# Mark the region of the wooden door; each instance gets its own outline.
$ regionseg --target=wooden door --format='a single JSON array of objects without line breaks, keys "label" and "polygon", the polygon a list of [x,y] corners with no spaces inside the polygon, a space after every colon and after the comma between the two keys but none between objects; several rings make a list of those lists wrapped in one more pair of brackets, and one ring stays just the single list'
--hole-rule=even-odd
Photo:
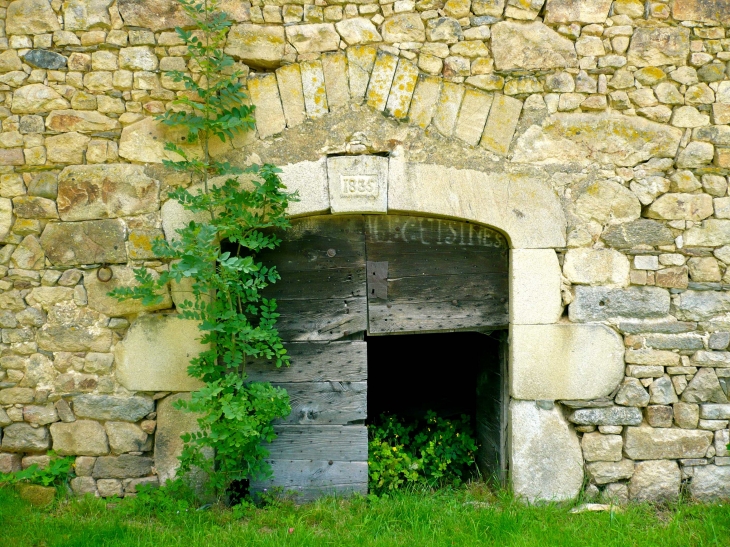
[{"label": "wooden door", "polygon": [[508,246],[505,237],[493,230],[479,225],[449,220],[407,216],[371,216],[366,217],[366,244],[368,265],[368,333],[372,335],[398,333],[430,332],[449,330],[468,330],[504,327],[508,325]]},{"label": "wooden door", "polygon": [[367,329],[364,222],[362,216],[327,216],[295,220],[290,229],[280,235],[283,243],[277,250],[261,255],[262,263],[276,265],[283,279],[268,289],[266,297],[277,298],[279,317],[278,328],[291,357],[291,367],[277,369],[265,362],[254,363],[248,367],[250,380],[271,382],[286,389],[290,396],[292,413],[275,425],[278,436],[269,447],[273,478],[251,485],[254,490],[278,486],[298,492],[300,500],[309,500],[323,494],[367,493],[367,431],[365,426],[367,398],[367,365],[366,342],[354,339]]},{"label": "wooden door", "polygon": [[288,390],[293,412],[275,426],[279,437],[268,447],[274,478],[251,485],[255,489],[278,486],[299,492],[303,501],[325,493],[367,492],[367,350],[362,334],[387,334],[436,331],[493,329],[507,325],[507,241],[497,232],[480,226],[449,220],[402,216],[353,215],[312,217],[294,220],[290,229],[280,234],[283,243],[277,250],[262,254],[262,263],[276,265],[283,279],[268,289],[266,296],[277,299],[280,316],[278,327],[291,356],[291,367],[277,369],[262,361],[248,366],[250,380],[270,381]]}]

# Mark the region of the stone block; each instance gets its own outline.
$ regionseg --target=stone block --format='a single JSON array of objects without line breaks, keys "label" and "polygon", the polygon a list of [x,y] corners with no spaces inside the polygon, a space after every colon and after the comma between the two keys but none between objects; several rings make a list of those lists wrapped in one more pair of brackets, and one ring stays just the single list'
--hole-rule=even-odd
[{"label": "stone block", "polygon": [[[169,480],[175,479],[180,465],[179,457],[182,452],[184,444],[180,436],[186,433],[193,433],[199,431],[197,420],[199,416],[189,412],[185,412],[174,408],[175,402],[181,399],[189,400],[190,394],[174,394],[161,400],[158,405],[158,415],[157,430],[155,435],[154,458],[154,464],[161,486]],[[199,494],[203,492],[203,486],[206,480],[206,475],[199,470],[193,470],[185,478],[187,483],[191,485]],[[213,456],[210,452],[204,452],[208,458]]]},{"label": "stone block", "polygon": [[686,64],[689,53],[689,29],[681,27],[643,27],[634,30],[627,55],[629,64],[639,67],[670,65],[680,66]]},{"label": "stone block", "polygon": [[255,108],[256,127],[260,138],[264,139],[272,135],[279,133],[285,129],[286,125],[286,121],[279,94],[276,76],[273,74],[258,74],[249,78],[248,83],[249,96]]},{"label": "stone block", "polygon": [[23,387],[12,387],[0,390],[0,405],[23,404],[28,404],[34,402],[34,389]]},{"label": "stone block", "polygon": [[673,385],[669,376],[665,375],[659,378],[658,378],[649,386],[650,400],[650,404],[660,405],[664,405],[676,403],[678,401],[677,396],[674,390]]},{"label": "stone block", "polygon": [[616,224],[608,226],[601,235],[601,239],[612,247],[619,249],[630,248],[640,244],[655,246],[662,245],[670,245],[674,243],[674,237],[670,229],[665,225],[655,221],[646,219],[637,219],[637,220],[620,224]]},{"label": "stone block", "polygon": [[499,154],[505,155],[509,150],[523,105],[519,100],[505,95],[497,94],[494,98],[484,130],[480,142],[480,146]]},{"label": "stone block", "polygon": [[655,275],[655,285],[659,287],[685,289],[688,287],[689,280],[688,275],[688,269],[685,265],[681,267],[665,268],[656,272]]},{"label": "stone block", "polygon": [[730,404],[702,404],[700,407],[700,416],[702,419],[717,420],[725,420],[730,419]]},{"label": "stone block", "polygon": [[441,91],[442,78],[419,73],[417,82],[412,99],[408,116],[411,123],[425,129],[431,122],[436,111]]},{"label": "stone block", "polygon": [[12,96],[12,104],[11,111],[15,114],[31,114],[47,112],[54,110],[69,108],[70,103],[51,87],[39,83],[23,86],[15,90]]},{"label": "stone block", "polygon": [[119,122],[100,113],[93,111],[71,110],[54,110],[48,116],[45,123],[47,128],[53,131],[62,132],[78,132],[82,133],[95,132],[110,131],[120,128]]},{"label": "stone block", "polygon": [[684,234],[684,241],[686,246],[700,246],[715,247],[725,245],[730,243],[730,220],[707,219],[700,225],[696,225],[688,230]]},{"label": "stone block", "polygon": [[87,30],[93,27],[99,27],[107,28],[111,27],[111,21],[108,8],[112,2],[111,0],[69,0],[64,3],[64,30],[69,31]]},{"label": "stone block", "polygon": [[588,433],[583,435],[581,443],[584,459],[588,462],[598,461],[613,462],[620,462],[622,458],[622,451],[623,441],[621,435],[606,435],[599,433]]},{"label": "stone block", "polygon": [[398,65],[393,80],[384,113],[398,119],[405,119],[407,116],[417,81],[418,75],[418,68],[410,61],[401,57],[398,62]]},{"label": "stone block", "polygon": [[551,324],[557,322],[563,311],[561,292],[561,270],[556,253],[551,249],[510,249],[510,293],[509,297],[510,307],[510,323],[514,325],[524,325]]},{"label": "stone block", "polygon": [[302,80],[304,99],[307,115],[312,118],[318,118],[328,113],[329,109],[326,90],[324,74],[321,61],[300,62],[300,67],[302,75]]},{"label": "stone block", "polygon": [[[640,118],[610,114],[570,113],[556,113],[547,118],[541,126],[534,125],[522,134],[517,141],[515,147],[514,161],[528,163],[578,163],[586,165],[596,162],[614,164],[620,166],[633,166],[654,157],[675,157],[682,134],[682,130]],[[607,143],[617,143],[615,148]]]},{"label": "stone block", "polygon": [[513,489],[516,495],[530,502],[541,500],[558,501],[572,499],[578,495],[583,481],[583,457],[577,436],[558,408],[547,410],[540,409],[534,401],[514,401],[510,402],[510,463]]},{"label": "stone block", "polygon": [[720,384],[716,373],[713,368],[701,368],[691,380],[682,394],[682,400],[686,402],[693,403],[709,402],[712,403],[727,403],[728,399]]},{"label": "stone block", "polygon": [[403,177],[393,178],[389,181],[388,209],[392,211],[411,212],[469,220],[491,226],[510,235],[511,248],[551,248],[565,245],[565,214],[552,188],[541,178],[528,173],[502,173],[450,168],[428,164],[408,163]]},{"label": "stone block", "polygon": [[569,417],[569,421],[577,425],[595,425],[623,426],[630,425],[635,426],[640,424],[643,418],[641,410],[633,407],[607,406],[609,407],[587,408],[580,408],[573,411]]},{"label": "stone block", "polygon": [[708,465],[694,468],[693,474],[689,486],[689,493],[695,499],[702,502],[715,502],[730,499],[730,467],[726,466]]},{"label": "stone block", "polygon": [[369,46],[356,46],[347,48],[346,52],[348,64],[348,73],[351,97],[356,102],[360,102],[364,99],[376,58],[377,51],[375,47]]},{"label": "stone block", "polygon": [[12,199],[13,212],[18,218],[41,219],[57,219],[58,215],[56,205],[54,201],[47,198],[32,196],[19,196]]},{"label": "stone block", "polygon": [[[116,316],[133,314],[171,308],[172,302],[167,287],[159,293],[161,298],[158,303],[145,305],[141,300],[135,299],[119,300],[107,294],[118,287],[132,287],[138,284],[134,275],[134,268],[123,266],[111,266],[112,276],[111,280],[105,282],[100,280],[97,274],[97,270],[85,271],[84,276],[84,283],[87,293],[89,307],[108,316]],[[151,270],[147,270],[153,278],[157,278],[159,274]]]},{"label": "stone block", "polygon": [[686,429],[693,429],[697,428],[700,415],[700,409],[699,405],[690,403],[678,402],[673,405],[673,411],[674,421],[679,428]]},{"label": "stone block", "polygon": [[624,437],[624,454],[629,458],[641,460],[690,458],[699,458],[704,457],[713,439],[713,432],[706,431],[669,428],[661,428],[657,429],[646,426],[625,428]]},{"label": "stone block", "polygon": [[119,65],[120,69],[126,69],[136,71],[154,71],[158,69],[159,63],[154,51],[150,46],[135,46],[133,47],[120,48],[119,53]]},{"label": "stone block", "polygon": [[636,378],[628,377],[623,382],[615,398],[616,403],[623,406],[638,407],[646,407],[649,402],[649,395],[640,380]]},{"label": "stone block", "polygon": [[55,422],[59,420],[55,407],[51,403],[44,405],[31,405],[23,407],[23,418],[27,423],[42,425],[47,425]]},{"label": "stone block", "polygon": [[51,486],[43,486],[35,484],[19,483],[16,487],[19,497],[24,501],[33,506],[40,507],[44,507],[52,504],[56,496],[56,488]]},{"label": "stone block", "polygon": [[146,452],[152,449],[151,439],[138,425],[127,422],[106,422],[105,428],[112,454],[117,455],[129,452]]},{"label": "stone block", "polygon": [[634,472],[634,461],[626,459],[620,459],[619,461],[613,462],[599,461],[586,464],[586,469],[589,476],[595,483],[599,485],[611,483],[621,480],[630,479]]},{"label": "stone block", "polygon": [[5,453],[0,453],[0,473],[5,474],[13,473],[21,471],[21,454]]},{"label": "stone block", "polygon": [[134,0],[119,0],[117,4],[125,25],[150,29],[156,32],[161,30],[172,29],[176,27],[187,27],[191,26],[192,22],[183,9],[182,6],[169,0],[147,0],[144,5]]},{"label": "stone block", "polygon": [[127,261],[125,241],[125,224],[119,220],[95,220],[91,221],[68,223],[49,223],[41,235],[40,241],[47,258],[56,266],[69,266],[100,263],[118,263]]},{"label": "stone block", "polygon": [[[703,321],[730,312],[730,294],[716,291],[695,291],[689,290],[678,295],[675,314],[678,319],[690,321]],[[717,364],[727,362],[724,353],[706,352],[702,351],[696,354],[693,359],[695,366],[730,366],[730,361],[725,364]]]},{"label": "stone block", "polygon": [[323,55],[321,60],[324,77],[327,98],[327,102],[330,110],[337,109],[346,106],[349,102],[350,97],[347,73],[347,59],[345,53],[340,51],[335,53],[327,53]]},{"label": "stone block", "polygon": [[715,22],[723,22],[727,23],[730,18],[730,1],[726,0],[675,0],[672,6],[672,15],[674,19],[681,21],[698,21],[710,23]]},{"label": "stone block", "polygon": [[[298,192],[300,201],[290,203],[287,213],[293,216],[304,213],[310,214],[327,212],[330,208],[329,185],[327,173],[327,158],[322,158],[316,161],[304,161],[293,164],[277,166],[283,171],[279,175],[288,192]],[[163,208],[163,223],[165,217]]]},{"label": "stone block", "polygon": [[44,427],[33,428],[30,424],[19,422],[5,427],[2,432],[2,443],[0,446],[4,452],[23,453],[33,453],[46,452],[50,447],[50,439],[48,429]]},{"label": "stone block", "polygon": [[77,476],[91,477],[96,460],[96,457],[80,456],[75,459],[74,469]]},{"label": "stone block", "polygon": [[557,68],[577,67],[578,63],[574,45],[572,41],[562,36],[544,24],[536,21],[528,24],[509,21],[505,21],[495,24],[492,28],[492,35],[491,44],[497,70],[545,70]]},{"label": "stone block", "polygon": [[187,375],[190,360],[206,349],[198,340],[201,335],[196,321],[181,319],[175,315],[146,315],[139,318],[133,322],[124,340],[118,343],[115,348],[116,376],[120,384],[131,391],[191,391],[202,387],[201,382]]},{"label": "stone block", "polygon": [[71,166],[64,169],[59,176],[57,201],[59,214],[62,220],[71,221],[101,219],[135,215],[158,211],[160,204],[160,183],[146,175],[142,165],[112,164],[108,165],[85,165]]},{"label": "stone block", "polygon": [[570,23],[574,22],[587,23],[604,23],[608,15],[612,2],[611,0],[586,0],[577,2],[572,0],[547,0],[545,21],[548,23]]},{"label": "stone block", "polygon": [[625,289],[598,287],[575,286],[575,299],[569,307],[569,314],[571,321],[579,322],[604,320],[615,317],[632,317],[639,318],[661,317],[669,313],[670,298],[667,290],[653,287],[630,287]]},{"label": "stone block", "polygon": [[659,428],[668,428],[672,427],[673,421],[673,411],[672,406],[662,405],[651,405],[645,408],[645,415],[647,423],[652,427]]},{"label": "stone block", "polygon": [[285,53],[286,40],[284,26],[266,26],[247,23],[232,26],[229,32],[225,52],[233,57],[242,61],[248,65],[257,68],[276,68],[281,64],[281,60]]},{"label": "stone block", "polygon": [[154,401],[148,397],[136,396],[125,397],[108,395],[80,395],[73,398],[74,410],[77,417],[103,421],[112,420],[116,421],[137,422],[154,410]]},{"label": "stone block", "polygon": [[383,213],[388,212],[388,158],[375,156],[328,157],[327,166],[331,210],[333,214],[358,212]]},{"label": "stone block", "polygon": [[418,42],[422,42],[426,40],[425,28],[422,19],[418,13],[399,13],[387,18],[384,22],[381,29],[383,41],[387,43]]},{"label": "stone block", "polygon": [[635,467],[634,473],[629,482],[629,496],[633,501],[644,502],[670,502],[678,500],[681,478],[680,470],[676,462],[664,460],[638,462]]},{"label": "stone block", "polygon": [[5,33],[13,35],[34,35],[43,34],[59,30],[61,28],[56,15],[53,10],[49,1],[45,0],[17,0],[8,4],[7,8],[5,26]]},{"label": "stone block", "polygon": [[50,429],[53,440],[53,450],[60,455],[101,456],[109,453],[109,443],[103,426],[98,422],[90,420],[79,420],[72,423],[58,423],[52,424]]},{"label": "stone block", "polygon": [[99,494],[102,498],[113,497],[123,497],[123,492],[122,481],[115,479],[100,479],[96,481],[97,489]]},{"label": "stone block", "polygon": [[454,132],[454,136],[464,141],[473,146],[479,144],[493,100],[493,96],[484,92],[467,87],[459,113]]},{"label": "stone block", "polygon": [[[711,143],[693,141],[688,144],[686,148],[680,152],[676,162],[677,168],[699,168],[708,165],[713,161],[714,155],[714,148]],[[696,125],[678,125],[681,127],[696,127]],[[685,108],[694,108],[692,107],[682,107]],[[701,125],[702,123],[696,124]]]},{"label": "stone block", "polygon": [[443,82],[438,104],[432,122],[434,127],[444,136],[449,137],[452,135],[465,91],[465,86],[450,82]]},{"label": "stone block", "polygon": [[563,272],[565,276],[571,283],[610,286],[627,286],[629,282],[629,276],[630,264],[626,256],[612,249],[597,249],[579,248],[577,249],[569,249],[565,256],[563,267]]},{"label": "stone block", "polygon": [[510,361],[512,365],[511,382],[511,396],[520,399],[550,400],[563,399],[593,399],[608,395],[616,388],[623,377],[623,344],[620,337],[608,327],[601,325],[584,325],[557,324],[553,325],[511,325]]},{"label": "stone block", "polygon": [[151,474],[154,461],[152,458],[129,455],[125,455],[115,456],[105,456],[97,458],[96,462],[94,466],[93,475],[94,479],[117,479],[138,478]]},{"label": "stone block", "polygon": [[98,495],[96,485],[96,481],[92,477],[88,476],[82,477],[76,477],[70,480],[70,484],[72,491],[78,496],[82,496],[89,494],[96,496]]},{"label": "stone block", "polygon": [[378,111],[383,111],[386,106],[388,97],[398,64],[398,57],[381,50],[377,54],[365,95],[368,106]]},{"label": "stone block", "polygon": [[350,46],[381,42],[382,37],[373,23],[369,19],[362,17],[354,17],[337,22],[335,25],[337,31],[344,41]]},{"label": "stone block", "polygon": [[320,23],[318,24],[305,24],[286,26],[285,28],[287,40],[296,49],[298,54],[317,53],[328,51],[335,51],[339,48],[340,38],[333,23]]}]

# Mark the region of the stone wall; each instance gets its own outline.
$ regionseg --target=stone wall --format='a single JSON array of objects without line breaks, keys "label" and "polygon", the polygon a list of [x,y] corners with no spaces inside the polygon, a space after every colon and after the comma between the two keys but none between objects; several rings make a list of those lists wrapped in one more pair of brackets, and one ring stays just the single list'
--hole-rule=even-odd
[{"label": "stone wall", "polygon": [[[614,500],[675,500],[683,483],[691,495],[704,500],[730,496],[729,419],[730,345],[730,65],[730,3],[726,0],[396,0],[222,1],[233,21],[226,50],[239,61],[257,117],[257,131],[214,148],[214,154],[240,164],[262,160],[282,164],[288,185],[299,190],[308,206],[293,205],[293,214],[337,211],[327,186],[325,156],[389,152],[411,171],[389,170],[400,186],[392,184],[385,210],[417,211],[486,222],[504,230],[513,244],[511,462],[515,491],[531,499],[575,496],[586,472],[591,486]],[[0,0],[0,316],[0,472],[46,461],[46,450],[78,457],[73,490],[108,496],[134,493],[137,484],[173,474],[178,421],[171,418],[170,394],[195,388],[184,374],[186,356],[199,348],[188,334],[195,328],[174,317],[175,302],[185,290],[173,287],[156,310],[106,297],[111,288],[131,281],[131,267],[166,268],[150,249],[154,238],[171,237],[184,216],[166,191],[191,180],[162,168],[165,140],[182,141],[152,120],[184,89],[164,74],[169,69],[196,71],[173,28],[190,23],[171,0]],[[558,300],[530,300],[534,287],[543,287]],[[442,194],[446,198],[425,208],[424,202]],[[611,346],[621,335],[626,353]],[[526,312],[541,319],[519,321]]]}]

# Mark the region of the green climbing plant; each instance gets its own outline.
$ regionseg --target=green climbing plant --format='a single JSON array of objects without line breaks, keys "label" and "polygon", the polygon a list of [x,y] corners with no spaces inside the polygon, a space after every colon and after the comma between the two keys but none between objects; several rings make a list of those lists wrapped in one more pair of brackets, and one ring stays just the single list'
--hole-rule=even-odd
[{"label": "green climbing plant", "polygon": [[188,374],[203,381],[204,386],[191,394],[191,401],[178,401],[178,408],[199,414],[200,431],[183,436],[185,446],[181,459],[181,472],[197,467],[206,470],[216,491],[222,492],[233,482],[269,473],[263,443],[276,437],[271,421],[289,414],[290,408],[287,391],[265,382],[248,382],[245,363],[252,358],[271,360],[278,368],[290,361],[277,330],[276,301],[262,297],[262,290],[280,278],[275,268],[264,265],[256,258],[260,251],[277,247],[281,243],[274,231],[289,227],[286,210],[294,195],[287,193],[274,165],[251,165],[244,170],[212,156],[211,148],[253,128],[252,107],[248,105],[241,73],[223,49],[230,21],[218,8],[216,1],[178,0],[193,22],[193,30],[175,29],[189,50],[191,73],[172,71],[167,74],[186,88],[158,120],[183,137],[164,146],[172,159],[163,162],[169,169],[192,174],[192,187],[173,189],[168,196],[178,202],[195,217],[170,240],[156,240],[152,250],[170,266],[158,276],[143,268],[135,270],[136,284],[111,291],[117,299],[140,299],[146,304],[158,303],[169,283],[190,286],[191,297],[179,306],[180,317],[198,321],[202,342],[210,348],[191,360]]}]

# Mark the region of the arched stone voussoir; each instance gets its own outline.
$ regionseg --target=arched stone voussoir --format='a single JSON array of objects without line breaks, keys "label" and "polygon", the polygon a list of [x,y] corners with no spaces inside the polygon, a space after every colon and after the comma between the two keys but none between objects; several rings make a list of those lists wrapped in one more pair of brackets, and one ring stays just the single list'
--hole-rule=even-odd
[{"label": "arched stone voussoir", "polygon": [[[559,199],[548,183],[535,173],[490,172],[405,161],[400,158],[391,158],[389,164],[387,213],[404,213],[437,216],[472,221],[498,229],[506,235],[512,249],[546,249],[566,246],[566,219]],[[330,207],[326,164],[321,160],[316,162],[306,161],[283,166],[282,179],[289,190],[298,192],[298,200],[290,205],[291,217],[326,213]]]},{"label": "arched stone voussoir", "polygon": [[391,161],[388,196],[388,212],[428,214],[466,220],[494,227],[503,232],[509,239],[511,248],[521,249],[565,247],[566,219],[559,199],[547,182],[527,173],[486,172],[469,169],[459,169],[437,165],[405,162],[398,166]]}]

